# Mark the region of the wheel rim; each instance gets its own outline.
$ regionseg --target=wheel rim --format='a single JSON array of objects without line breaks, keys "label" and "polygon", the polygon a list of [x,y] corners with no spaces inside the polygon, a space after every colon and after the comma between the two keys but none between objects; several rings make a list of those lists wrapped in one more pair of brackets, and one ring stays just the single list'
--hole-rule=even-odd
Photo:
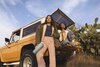
[{"label": "wheel rim", "polygon": [[32,61],[30,57],[26,57],[23,62],[23,67],[32,67]]}]

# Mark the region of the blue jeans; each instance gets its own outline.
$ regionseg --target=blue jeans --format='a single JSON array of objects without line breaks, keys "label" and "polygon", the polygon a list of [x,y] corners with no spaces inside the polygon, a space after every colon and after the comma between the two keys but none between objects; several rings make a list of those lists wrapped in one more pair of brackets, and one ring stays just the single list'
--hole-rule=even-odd
[{"label": "blue jeans", "polygon": [[67,40],[63,41],[61,41],[61,45],[64,46],[68,44],[72,45],[71,46],[75,45],[73,43]]}]

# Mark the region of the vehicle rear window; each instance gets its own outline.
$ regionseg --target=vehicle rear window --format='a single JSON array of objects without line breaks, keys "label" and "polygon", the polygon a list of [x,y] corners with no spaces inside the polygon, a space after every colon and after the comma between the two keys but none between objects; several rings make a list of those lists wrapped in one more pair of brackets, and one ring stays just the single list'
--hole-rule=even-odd
[{"label": "vehicle rear window", "polygon": [[52,16],[55,22],[57,22],[59,24],[63,22],[65,23],[67,27],[75,23],[65,14],[60,10],[59,9],[53,13]]}]

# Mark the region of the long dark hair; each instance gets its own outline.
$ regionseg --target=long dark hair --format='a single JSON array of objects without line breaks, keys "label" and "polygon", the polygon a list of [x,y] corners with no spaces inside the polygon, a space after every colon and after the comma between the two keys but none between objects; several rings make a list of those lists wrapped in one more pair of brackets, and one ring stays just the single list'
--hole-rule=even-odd
[{"label": "long dark hair", "polygon": [[51,18],[51,25],[54,26],[55,26],[55,23],[53,19],[52,15],[47,15],[44,23],[45,24],[49,23],[47,21],[48,16],[52,17]]}]

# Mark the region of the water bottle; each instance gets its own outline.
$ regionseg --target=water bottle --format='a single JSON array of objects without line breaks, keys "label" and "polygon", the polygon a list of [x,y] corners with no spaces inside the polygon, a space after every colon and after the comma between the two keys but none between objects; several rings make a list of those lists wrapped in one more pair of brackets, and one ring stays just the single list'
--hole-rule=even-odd
[{"label": "water bottle", "polygon": [[37,45],[33,51],[34,55],[35,54],[43,47],[43,42],[42,42],[38,44]]}]

